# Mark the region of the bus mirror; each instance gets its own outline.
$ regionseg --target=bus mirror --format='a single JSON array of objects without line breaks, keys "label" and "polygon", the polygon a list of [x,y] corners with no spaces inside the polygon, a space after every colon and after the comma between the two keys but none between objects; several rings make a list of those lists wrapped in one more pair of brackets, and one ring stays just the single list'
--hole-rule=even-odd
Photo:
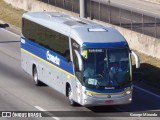
[{"label": "bus mirror", "polygon": [[83,64],[81,56],[77,50],[75,50],[76,55],[78,60],[79,70],[82,71],[83,69]]},{"label": "bus mirror", "polygon": [[131,51],[131,52],[135,59],[136,64],[136,68],[140,68],[140,60],[138,55],[133,51]]}]

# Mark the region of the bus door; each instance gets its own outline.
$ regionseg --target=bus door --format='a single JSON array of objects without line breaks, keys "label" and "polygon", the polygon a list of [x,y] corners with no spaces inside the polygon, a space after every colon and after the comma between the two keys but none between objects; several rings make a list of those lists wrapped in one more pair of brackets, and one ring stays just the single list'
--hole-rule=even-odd
[{"label": "bus door", "polygon": [[72,54],[74,69],[74,73],[76,77],[74,84],[74,86],[73,86],[75,90],[74,94],[75,94],[76,99],[78,103],[81,103],[82,97],[82,83],[81,85],[82,82],[82,77],[83,79],[82,74],[82,73],[79,69],[79,65],[77,56],[75,52],[76,51],[78,51],[79,53],[80,49],[80,45],[76,42],[74,41],[76,40],[71,39],[72,49]]}]

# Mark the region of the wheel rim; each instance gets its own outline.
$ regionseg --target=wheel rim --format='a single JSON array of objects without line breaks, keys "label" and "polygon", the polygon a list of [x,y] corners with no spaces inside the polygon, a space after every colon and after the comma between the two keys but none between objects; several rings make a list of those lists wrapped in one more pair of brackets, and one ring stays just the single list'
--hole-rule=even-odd
[{"label": "wheel rim", "polygon": [[73,103],[72,96],[73,94],[71,90],[71,88],[69,88],[69,99],[71,106]]}]

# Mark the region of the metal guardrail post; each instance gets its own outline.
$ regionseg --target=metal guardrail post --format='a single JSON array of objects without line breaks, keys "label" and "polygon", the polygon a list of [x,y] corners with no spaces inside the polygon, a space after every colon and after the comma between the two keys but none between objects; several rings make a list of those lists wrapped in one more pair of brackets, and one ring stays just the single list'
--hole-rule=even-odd
[{"label": "metal guardrail post", "polygon": [[120,26],[122,26],[121,17],[121,13],[122,9],[120,8],[119,14]]},{"label": "metal guardrail post", "polygon": [[92,1],[90,0],[90,17],[92,21]]},{"label": "metal guardrail post", "polygon": [[65,0],[63,0],[63,7],[65,10]]},{"label": "metal guardrail post", "polygon": [[111,1],[109,0],[108,0],[109,6],[109,23],[111,23],[111,3],[110,5]]},{"label": "metal guardrail post", "polygon": [[72,12],[74,12],[74,6],[73,1],[75,0],[72,0]]},{"label": "metal guardrail post", "polygon": [[101,20],[101,3],[99,1],[99,20]]},{"label": "metal guardrail post", "polygon": [[144,14],[142,12],[142,32],[144,35]]},{"label": "metal guardrail post", "polygon": [[155,16],[155,38],[157,38],[157,18]]},{"label": "metal guardrail post", "polygon": [[131,10],[131,21],[130,19],[131,23],[131,30],[133,30],[133,22],[132,17],[133,19],[133,13],[132,15],[133,12]]}]

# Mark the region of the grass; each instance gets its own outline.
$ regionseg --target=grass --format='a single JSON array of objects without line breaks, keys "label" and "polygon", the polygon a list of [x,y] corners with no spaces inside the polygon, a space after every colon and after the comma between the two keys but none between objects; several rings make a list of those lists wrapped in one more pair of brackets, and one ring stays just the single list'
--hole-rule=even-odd
[{"label": "grass", "polygon": [[19,27],[21,26],[21,18],[22,14],[26,11],[23,10],[14,8],[10,5],[6,3],[2,0],[0,0],[0,20],[2,20],[8,23],[16,26]]},{"label": "grass", "polygon": [[[138,70],[134,68],[134,71],[137,71],[141,73],[142,75],[141,77],[143,81],[154,86],[160,86],[160,60],[156,58],[149,56],[146,55],[138,52],[139,58],[140,56],[141,64],[141,68]],[[0,0],[0,20],[2,20],[18,27],[21,27],[21,18],[22,14],[26,11],[18,9],[14,8],[10,5],[5,3],[3,0]]]}]

